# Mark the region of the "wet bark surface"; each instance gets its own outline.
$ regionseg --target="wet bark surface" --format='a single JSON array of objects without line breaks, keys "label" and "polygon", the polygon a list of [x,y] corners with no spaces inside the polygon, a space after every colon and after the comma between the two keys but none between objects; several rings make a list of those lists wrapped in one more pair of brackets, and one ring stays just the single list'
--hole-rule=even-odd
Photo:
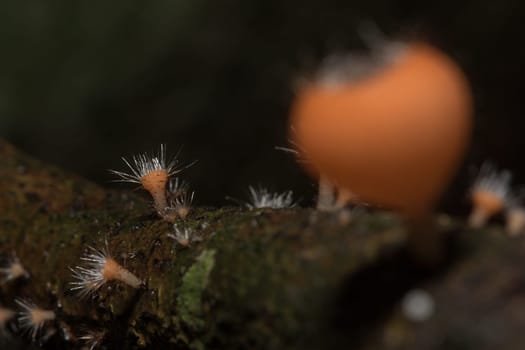
[{"label": "wet bark surface", "polygon": [[[0,304],[18,311],[15,298],[30,300],[41,308],[56,310],[56,321],[46,323],[34,342],[25,334],[16,319],[10,321],[0,335],[0,345],[13,348],[40,345],[46,348],[76,349],[93,345],[81,337],[89,334],[100,341],[96,348],[123,349],[143,348],[212,349],[315,349],[326,348],[379,349],[522,349],[525,345],[525,273],[525,247],[522,239],[509,239],[498,225],[476,231],[466,229],[461,221],[442,215],[436,217],[438,228],[448,242],[447,256],[443,264],[430,268],[421,266],[406,253],[406,229],[402,221],[391,213],[356,209],[348,216],[340,213],[322,213],[306,208],[248,210],[234,207],[216,208],[193,208],[187,219],[176,223],[178,228],[186,228],[202,239],[185,246],[167,236],[174,233],[174,226],[156,217],[146,194],[105,189],[78,177],[22,154],[5,141],[0,141],[0,253],[5,264],[15,255],[30,273],[29,277],[0,283]],[[89,248],[108,249],[114,259],[145,282],[145,288],[134,289],[120,282],[109,282],[89,297],[81,298],[71,290],[72,274],[70,268],[83,264],[80,258]],[[436,308],[430,318],[423,322],[411,321],[401,309],[401,299],[414,288],[426,290],[433,299]]]}]

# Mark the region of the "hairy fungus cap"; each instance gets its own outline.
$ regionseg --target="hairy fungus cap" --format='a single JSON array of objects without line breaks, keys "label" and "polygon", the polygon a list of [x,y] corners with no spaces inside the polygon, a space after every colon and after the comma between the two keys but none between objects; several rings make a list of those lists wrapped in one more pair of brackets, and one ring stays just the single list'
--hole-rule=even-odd
[{"label": "hairy fungus cap", "polygon": [[472,193],[472,200],[474,207],[469,220],[470,225],[474,227],[479,227],[483,226],[488,219],[499,212],[504,208],[504,201],[499,197],[488,191],[481,190],[476,192]]},{"label": "hairy fungus cap", "polygon": [[187,182],[183,181],[178,178],[170,179],[167,192],[168,204],[162,216],[163,216],[164,220],[173,223],[178,219],[186,219],[192,208],[192,203],[194,198],[195,192],[189,190],[189,186]]},{"label": "hairy fungus cap", "polygon": [[511,194],[510,184],[512,177],[511,172],[507,170],[499,171],[496,167],[486,161],[481,167],[478,175],[471,188],[470,193],[472,204],[472,210],[469,219],[469,224],[474,227],[481,227],[493,216],[501,211],[515,199]]},{"label": "hairy fungus cap", "polygon": [[26,300],[20,299],[16,299],[15,301],[22,309],[19,315],[18,319],[20,326],[24,331],[24,332],[29,333],[32,339],[35,340],[46,323],[49,322],[54,321],[56,317],[56,313],[52,310],[47,310],[37,306],[31,302]]},{"label": "hairy fungus cap", "polygon": [[395,52],[397,56],[386,61],[377,69],[370,70],[368,75],[357,78],[327,83],[317,80],[302,87],[297,96],[291,112],[292,138],[304,151],[309,161],[307,167],[313,174],[325,176],[334,184],[354,194],[366,202],[394,208],[411,215],[430,210],[453,174],[464,152],[470,136],[472,104],[470,91],[466,79],[456,64],[444,54],[431,46],[421,43],[412,43]]},{"label": "hairy fungus cap", "polygon": [[126,158],[122,158],[131,171],[130,173],[113,170],[109,171],[121,178],[120,181],[140,184],[144,189],[150,193],[154,201],[154,205],[158,213],[162,216],[167,206],[166,189],[169,178],[183,170],[177,166],[177,161],[175,158],[168,162],[166,159],[166,149],[165,145],[161,144],[159,153],[155,155],[150,155],[146,153],[135,156],[129,162]]},{"label": "hairy fungus cap", "polygon": [[18,258],[15,256],[11,259],[10,259],[5,267],[0,268],[0,275],[4,275],[4,281],[10,281],[15,280],[19,278],[25,277],[25,278],[29,277],[29,273],[22,264]]}]

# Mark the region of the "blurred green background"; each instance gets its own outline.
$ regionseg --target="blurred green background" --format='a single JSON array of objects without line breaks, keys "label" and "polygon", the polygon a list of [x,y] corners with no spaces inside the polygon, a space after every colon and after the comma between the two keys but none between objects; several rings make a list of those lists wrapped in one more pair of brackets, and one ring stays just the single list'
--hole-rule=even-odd
[{"label": "blurred green background", "polygon": [[183,174],[196,191],[198,204],[223,204],[226,196],[244,198],[249,185],[263,184],[273,190],[294,190],[307,204],[315,192],[315,187],[296,165],[292,157],[273,148],[287,145],[286,125],[293,80],[314,67],[324,55],[343,50],[364,49],[357,30],[363,22],[373,22],[392,38],[421,37],[438,46],[457,60],[471,80],[476,100],[476,126],[473,145],[462,172],[445,201],[450,210],[461,207],[468,178],[468,165],[491,159],[515,171],[518,182],[525,177],[525,166],[520,152],[525,142],[522,135],[525,126],[522,99],[525,72],[522,68],[525,60],[523,20],[525,15],[525,3],[518,1],[388,1],[236,0],[214,1],[210,0],[88,1],[4,0],[0,5],[0,135],[31,154],[76,172],[106,186],[111,179],[106,169],[124,169],[119,157],[156,149],[164,141],[173,155],[181,147],[180,159],[186,163],[198,158],[198,163]]}]

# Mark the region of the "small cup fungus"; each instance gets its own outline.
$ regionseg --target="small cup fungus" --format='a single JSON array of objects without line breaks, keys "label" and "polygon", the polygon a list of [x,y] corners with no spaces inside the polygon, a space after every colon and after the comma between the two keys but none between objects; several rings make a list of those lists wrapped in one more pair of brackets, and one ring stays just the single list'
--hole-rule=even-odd
[{"label": "small cup fungus", "polygon": [[470,191],[470,195],[472,203],[472,210],[469,219],[469,225],[476,228],[484,226],[487,221],[493,216],[504,210],[508,206],[512,204],[517,199],[512,195],[510,183],[512,178],[511,172],[507,170],[499,171],[490,162],[485,162],[482,166],[476,179]]},{"label": "small cup fungus", "polygon": [[154,206],[158,214],[162,217],[168,205],[166,194],[166,188],[170,177],[178,173],[182,170],[176,166],[178,161],[175,158],[168,162],[166,159],[166,149],[165,145],[161,144],[159,154],[151,156],[146,153],[134,156],[130,162],[126,158],[122,158],[131,171],[130,173],[113,170],[109,171],[121,178],[117,181],[136,183],[140,185],[150,193],[154,201]]},{"label": "small cup fungus", "polygon": [[19,313],[18,320],[19,324],[22,330],[30,335],[32,340],[35,341],[39,335],[46,324],[52,322],[56,319],[56,313],[52,310],[44,309],[40,307],[29,301],[22,299],[15,299],[15,303],[19,305],[23,310]]},{"label": "small cup fungus", "polygon": [[395,50],[383,50],[381,54],[389,53],[387,59],[369,59],[370,69],[364,69],[363,60],[358,61],[356,65],[359,74],[348,74],[352,65],[351,57],[344,69],[339,69],[341,76],[334,78],[337,67],[331,70],[328,77],[318,76],[299,90],[291,111],[292,141],[300,147],[308,159],[306,166],[309,171],[333,184],[340,193],[349,193],[366,202],[395,209],[409,217],[418,217],[429,213],[457,168],[470,138],[472,105],[470,90],[467,81],[458,66],[442,52],[426,44],[414,43],[403,45],[396,43]]},{"label": "small cup fungus", "polygon": [[154,206],[158,215],[168,222],[173,222],[179,217],[183,219],[188,215],[191,205],[193,199],[194,193],[188,194],[188,188],[187,184],[171,177],[196,163],[195,162],[183,167],[178,167],[177,159],[173,158],[170,162],[166,160],[166,146],[161,144],[159,153],[155,155],[149,155],[145,153],[134,156],[129,162],[126,158],[122,158],[126,165],[130,168],[131,172],[129,173],[113,170],[109,171],[116,175],[121,179],[116,181],[135,183],[140,185],[152,195]]},{"label": "small cup fungus", "polygon": [[109,253],[106,241],[106,248],[101,250],[96,249],[92,247],[88,247],[89,251],[85,255],[80,258],[85,264],[85,266],[77,266],[74,268],[70,268],[76,281],[70,282],[72,291],[77,291],[80,297],[86,297],[91,295],[98,291],[105,283],[112,281],[120,281],[136,289],[145,286],[144,282],[128,270],[119,264]]}]

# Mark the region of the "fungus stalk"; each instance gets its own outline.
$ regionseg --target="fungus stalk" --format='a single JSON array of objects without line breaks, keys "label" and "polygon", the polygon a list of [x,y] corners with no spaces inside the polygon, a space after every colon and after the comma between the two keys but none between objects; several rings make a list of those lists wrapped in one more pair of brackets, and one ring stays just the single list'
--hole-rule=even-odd
[{"label": "fungus stalk", "polygon": [[356,201],[356,196],[350,191],[344,188],[339,188],[337,194],[337,198],[335,204],[335,208],[338,209],[342,209],[349,204]]},{"label": "fungus stalk", "polygon": [[334,205],[335,195],[334,197],[335,187],[324,175],[320,175],[318,185],[318,195],[316,209],[323,211],[328,211],[333,209]]},{"label": "fungus stalk", "polygon": [[506,229],[507,233],[511,236],[517,236],[522,235],[525,231],[525,208],[521,206],[512,206],[506,210]]},{"label": "fungus stalk", "polygon": [[159,215],[163,216],[167,207],[168,207],[167,202],[166,193],[165,191],[168,179],[168,172],[165,170],[156,170],[143,176],[141,179],[144,189],[148,191],[151,195],[154,203],[154,207]]},{"label": "fungus stalk", "polygon": [[356,201],[356,197],[354,193],[347,189],[343,187],[339,187],[334,184],[324,176],[319,176],[318,193],[318,197],[317,201],[316,208],[321,211],[330,211],[339,210]]},{"label": "fungus stalk", "polygon": [[122,282],[136,289],[140,287],[143,283],[141,280],[128,270],[124,268],[113,259],[109,258],[106,261],[103,271],[103,275],[106,280],[117,280]]}]

